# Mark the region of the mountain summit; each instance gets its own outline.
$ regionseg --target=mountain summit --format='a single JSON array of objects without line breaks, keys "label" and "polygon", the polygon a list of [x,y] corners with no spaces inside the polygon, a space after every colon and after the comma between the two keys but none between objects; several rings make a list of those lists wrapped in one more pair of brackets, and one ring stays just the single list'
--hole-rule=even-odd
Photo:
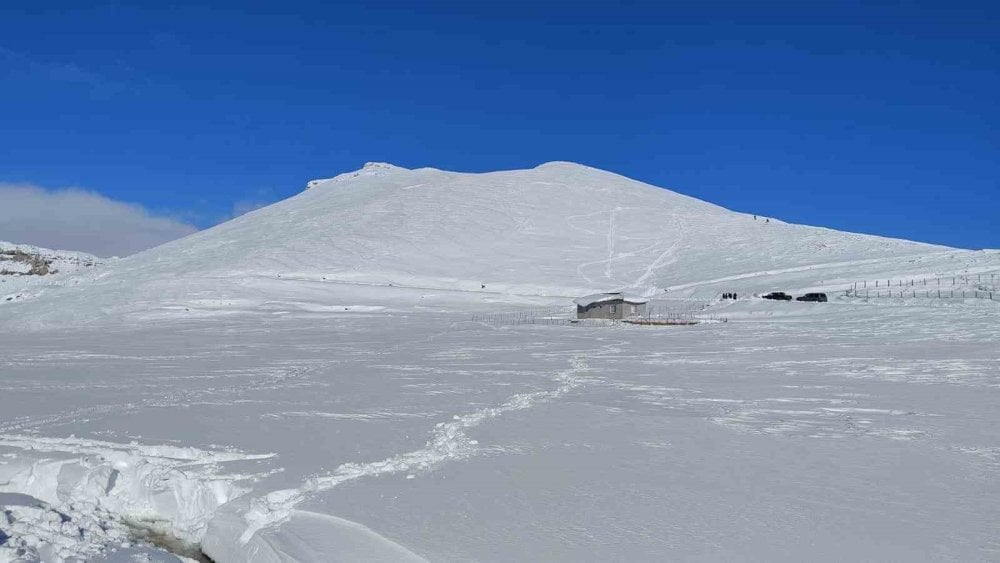
[{"label": "mountain summit", "polygon": [[147,308],[176,310],[228,306],[253,307],[276,302],[343,304],[430,304],[443,300],[512,302],[530,296],[562,302],[565,297],[621,289],[644,296],[689,294],[699,288],[756,290],[769,287],[776,275],[800,288],[843,277],[843,282],[892,266],[933,272],[944,259],[953,269],[975,259],[975,253],[899,240],[796,225],[737,212],[595,168],[567,162],[552,162],[530,169],[483,173],[458,173],[429,168],[411,170],[383,163],[369,163],[359,170],[311,182],[303,193],[217,226],[119,261],[109,272],[73,294],[86,294],[87,304],[104,304],[102,311]]}]

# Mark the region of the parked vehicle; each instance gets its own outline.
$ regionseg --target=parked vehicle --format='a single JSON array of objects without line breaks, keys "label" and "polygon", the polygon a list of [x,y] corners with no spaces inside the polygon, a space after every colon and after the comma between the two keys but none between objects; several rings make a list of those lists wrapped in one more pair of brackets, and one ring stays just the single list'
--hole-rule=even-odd
[{"label": "parked vehicle", "polygon": [[784,301],[791,301],[793,297],[783,292],[773,292],[762,296],[764,299]]},{"label": "parked vehicle", "polygon": [[798,301],[809,302],[827,302],[828,300],[826,293],[808,293],[795,299]]}]

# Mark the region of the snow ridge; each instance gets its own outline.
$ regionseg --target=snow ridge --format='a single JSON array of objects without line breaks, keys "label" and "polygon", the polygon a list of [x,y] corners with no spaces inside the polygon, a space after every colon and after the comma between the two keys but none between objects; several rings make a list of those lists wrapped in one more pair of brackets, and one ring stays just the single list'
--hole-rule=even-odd
[{"label": "snow ridge", "polygon": [[317,179],[307,182],[306,190],[311,189],[324,184],[340,183],[364,176],[382,176],[397,171],[406,171],[407,169],[383,162],[366,162],[362,169],[338,175],[332,178],[321,179]]},{"label": "snow ridge", "polygon": [[138,527],[177,538],[180,542],[194,546],[200,543],[209,520],[218,508],[249,490],[240,483],[252,481],[260,475],[222,473],[221,463],[269,459],[273,454],[247,454],[236,451],[212,451],[165,445],[120,444],[87,439],[0,435],[0,451],[13,450],[17,452],[12,461],[0,465],[0,493],[18,493],[34,500],[20,504],[7,519],[0,518],[0,532],[15,539],[14,545],[26,549],[36,546],[57,546],[52,558],[58,560],[83,552],[95,556],[112,543],[120,543],[133,535],[132,528]]}]

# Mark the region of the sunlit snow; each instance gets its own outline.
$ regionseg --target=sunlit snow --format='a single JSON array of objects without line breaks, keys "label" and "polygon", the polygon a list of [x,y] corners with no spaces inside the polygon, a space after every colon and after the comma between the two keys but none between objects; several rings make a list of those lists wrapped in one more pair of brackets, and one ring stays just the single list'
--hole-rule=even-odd
[{"label": "sunlit snow", "polygon": [[[19,298],[0,303],[0,561],[144,557],[164,561],[203,554],[215,561],[458,560],[990,560],[1000,557],[1000,323],[1000,252],[961,250],[757,219],[602,171],[568,163],[550,163],[531,170],[468,174],[376,164],[329,180],[317,180],[295,197],[139,255],[51,277],[15,276]],[[651,314],[675,311],[720,322],[664,327],[572,322],[577,297],[614,290],[648,298]],[[777,302],[754,297],[771,291],[828,293],[829,303]]]}]

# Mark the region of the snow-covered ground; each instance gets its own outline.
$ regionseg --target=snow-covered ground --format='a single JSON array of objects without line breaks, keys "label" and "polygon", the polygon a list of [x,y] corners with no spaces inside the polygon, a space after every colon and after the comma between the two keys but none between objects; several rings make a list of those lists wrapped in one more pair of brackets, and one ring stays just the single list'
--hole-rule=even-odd
[{"label": "snow-covered ground", "polygon": [[[0,304],[0,561],[146,557],[162,561],[204,554],[215,561],[456,560],[996,560],[1000,555],[1000,300],[986,297],[1000,274],[1000,253],[965,251],[759,220],[593,169],[558,162],[531,170],[475,175],[377,165],[312,185],[301,195],[199,234],[114,263],[74,282],[53,285],[37,298]],[[572,296],[622,289],[652,297],[651,306],[723,316],[730,322],[671,327],[484,323],[482,312],[572,309]],[[830,303],[770,302],[749,296],[770,290],[827,290]],[[910,281],[946,278],[975,296],[916,296]],[[844,294],[861,280],[892,280],[900,296]],[[719,293],[736,291],[741,300],[718,300]]]},{"label": "snow-covered ground", "polygon": [[312,313],[237,317],[86,332],[49,331],[4,339],[0,489],[27,493],[54,506],[72,506],[82,519],[128,522],[178,536],[219,561],[269,560],[278,551],[298,560],[353,559],[364,553],[398,561],[403,554],[432,560],[589,559],[918,559],[989,560],[1000,556],[1000,435],[1000,355],[996,305],[968,304],[949,306],[770,303],[737,304],[744,321],[671,328],[482,325],[464,320],[465,315]]},{"label": "snow-covered ground", "polygon": [[32,300],[44,294],[47,289],[54,287],[77,286],[82,279],[93,276],[109,262],[113,262],[117,259],[104,260],[90,254],[79,252],[47,249],[25,244],[16,244],[0,240],[0,304]]}]

